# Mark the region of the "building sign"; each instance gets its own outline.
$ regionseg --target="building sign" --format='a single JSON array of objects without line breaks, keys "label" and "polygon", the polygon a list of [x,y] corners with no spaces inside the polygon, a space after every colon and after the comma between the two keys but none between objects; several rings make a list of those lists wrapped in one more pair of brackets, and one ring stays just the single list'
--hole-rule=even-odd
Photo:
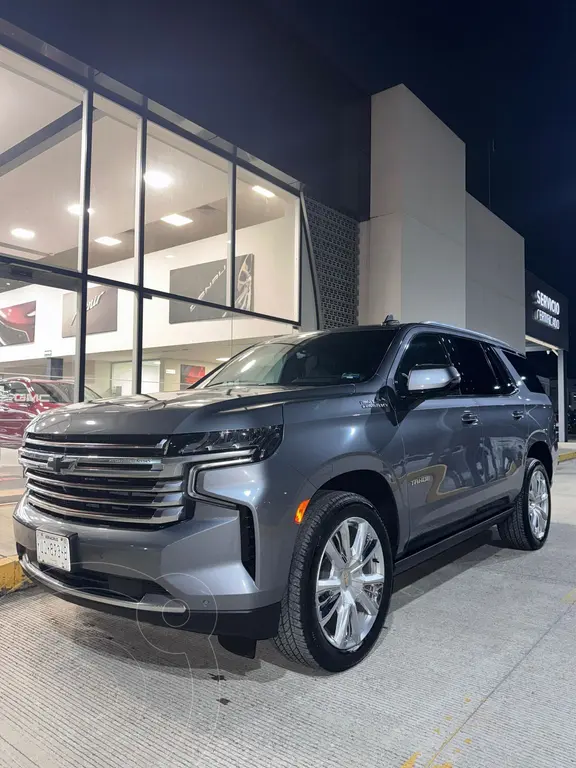
[{"label": "building sign", "polygon": [[[100,285],[88,288],[87,301],[87,334],[95,334],[116,331],[118,326],[118,288],[109,286]],[[63,297],[62,336],[64,338],[75,336],[77,320],[77,293],[66,293]]]},{"label": "building sign", "polygon": [[[175,269],[170,272],[170,292],[219,304],[226,304],[227,269],[227,261],[222,259]],[[254,282],[254,254],[236,256],[235,305],[237,309],[254,310],[253,286]],[[176,300],[169,300],[169,324],[175,324],[200,320],[210,320],[228,317],[232,314],[229,310],[212,308]]]},{"label": "building sign", "polygon": [[526,335],[534,339],[548,343],[563,349],[568,349],[568,303],[567,298],[532,274],[527,272],[526,277]]}]

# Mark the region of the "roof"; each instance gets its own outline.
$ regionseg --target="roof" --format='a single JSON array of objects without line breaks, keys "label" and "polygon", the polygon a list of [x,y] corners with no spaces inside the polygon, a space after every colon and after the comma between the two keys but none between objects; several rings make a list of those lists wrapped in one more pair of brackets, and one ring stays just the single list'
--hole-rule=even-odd
[{"label": "roof", "polygon": [[321,335],[342,332],[360,332],[364,330],[381,330],[404,329],[416,327],[424,327],[428,329],[436,329],[440,332],[450,331],[467,337],[486,342],[499,347],[516,352],[519,352],[507,342],[480,332],[456,326],[435,321],[420,321],[422,322],[389,324],[371,325],[363,325],[349,326],[312,332],[304,332],[291,336],[286,337],[286,339],[305,338],[314,335]]}]

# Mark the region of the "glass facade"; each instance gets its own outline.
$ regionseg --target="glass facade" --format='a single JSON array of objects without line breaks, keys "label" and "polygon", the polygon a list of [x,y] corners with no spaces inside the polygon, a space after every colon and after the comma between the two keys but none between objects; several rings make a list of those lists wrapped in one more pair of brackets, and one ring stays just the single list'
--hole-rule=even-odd
[{"label": "glass facade", "polygon": [[236,353],[263,339],[292,333],[316,311],[302,310],[301,294],[311,296],[308,265],[302,268],[300,195],[293,182],[221,140],[192,123],[80,65],[67,67],[68,77],[40,63],[9,49],[0,48],[0,92],[3,96],[3,115],[0,125],[0,353],[0,395],[3,411],[0,440],[12,448],[36,408],[56,407],[68,401],[186,388]]}]

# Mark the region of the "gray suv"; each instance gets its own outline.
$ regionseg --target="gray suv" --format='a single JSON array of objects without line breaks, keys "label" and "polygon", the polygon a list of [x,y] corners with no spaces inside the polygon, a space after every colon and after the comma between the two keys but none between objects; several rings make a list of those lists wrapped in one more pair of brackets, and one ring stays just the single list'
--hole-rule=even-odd
[{"label": "gray suv", "polygon": [[185,392],[132,396],[67,406],[37,417],[28,428],[21,454],[28,489],[13,515],[18,552],[23,569],[34,580],[76,604],[216,636],[225,648],[253,658],[257,640],[274,637],[278,648],[293,661],[338,672],[358,663],[376,643],[389,607],[394,575],[495,524],[505,544],[524,551],[542,548],[550,527],[550,489],[557,448],[554,411],[537,377],[528,370],[527,359],[494,338],[434,323],[405,324],[389,321],[380,326],[305,333],[255,345],[230,360]]}]

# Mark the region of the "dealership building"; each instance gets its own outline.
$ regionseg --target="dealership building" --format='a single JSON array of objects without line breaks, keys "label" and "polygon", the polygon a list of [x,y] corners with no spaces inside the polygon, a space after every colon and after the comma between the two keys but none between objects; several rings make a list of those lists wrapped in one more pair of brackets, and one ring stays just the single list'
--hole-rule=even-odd
[{"label": "dealership building", "polygon": [[178,100],[170,88],[163,99],[155,77],[145,92],[139,80],[118,82],[118,63],[90,50],[90,66],[9,21],[0,21],[0,91],[3,107],[0,134],[0,374],[4,380],[3,398],[27,398],[23,377],[38,382],[39,399],[54,397],[40,382],[72,383],[71,398],[180,390],[253,342],[275,336],[357,323],[380,323],[390,313],[402,321],[434,320],[487,333],[525,351],[554,353],[558,360],[560,425],[564,406],[564,352],[568,347],[566,299],[532,275],[525,276],[523,238],[466,191],[466,148],[463,142],[405,86],[399,84],[369,98],[329,84],[324,69],[316,76],[325,93],[312,101],[308,84],[291,89],[287,77],[278,81],[298,108],[302,129],[279,129],[262,98],[262,120],[242,120],[230,102],[230,125],[220,99],[203,97]]}]

